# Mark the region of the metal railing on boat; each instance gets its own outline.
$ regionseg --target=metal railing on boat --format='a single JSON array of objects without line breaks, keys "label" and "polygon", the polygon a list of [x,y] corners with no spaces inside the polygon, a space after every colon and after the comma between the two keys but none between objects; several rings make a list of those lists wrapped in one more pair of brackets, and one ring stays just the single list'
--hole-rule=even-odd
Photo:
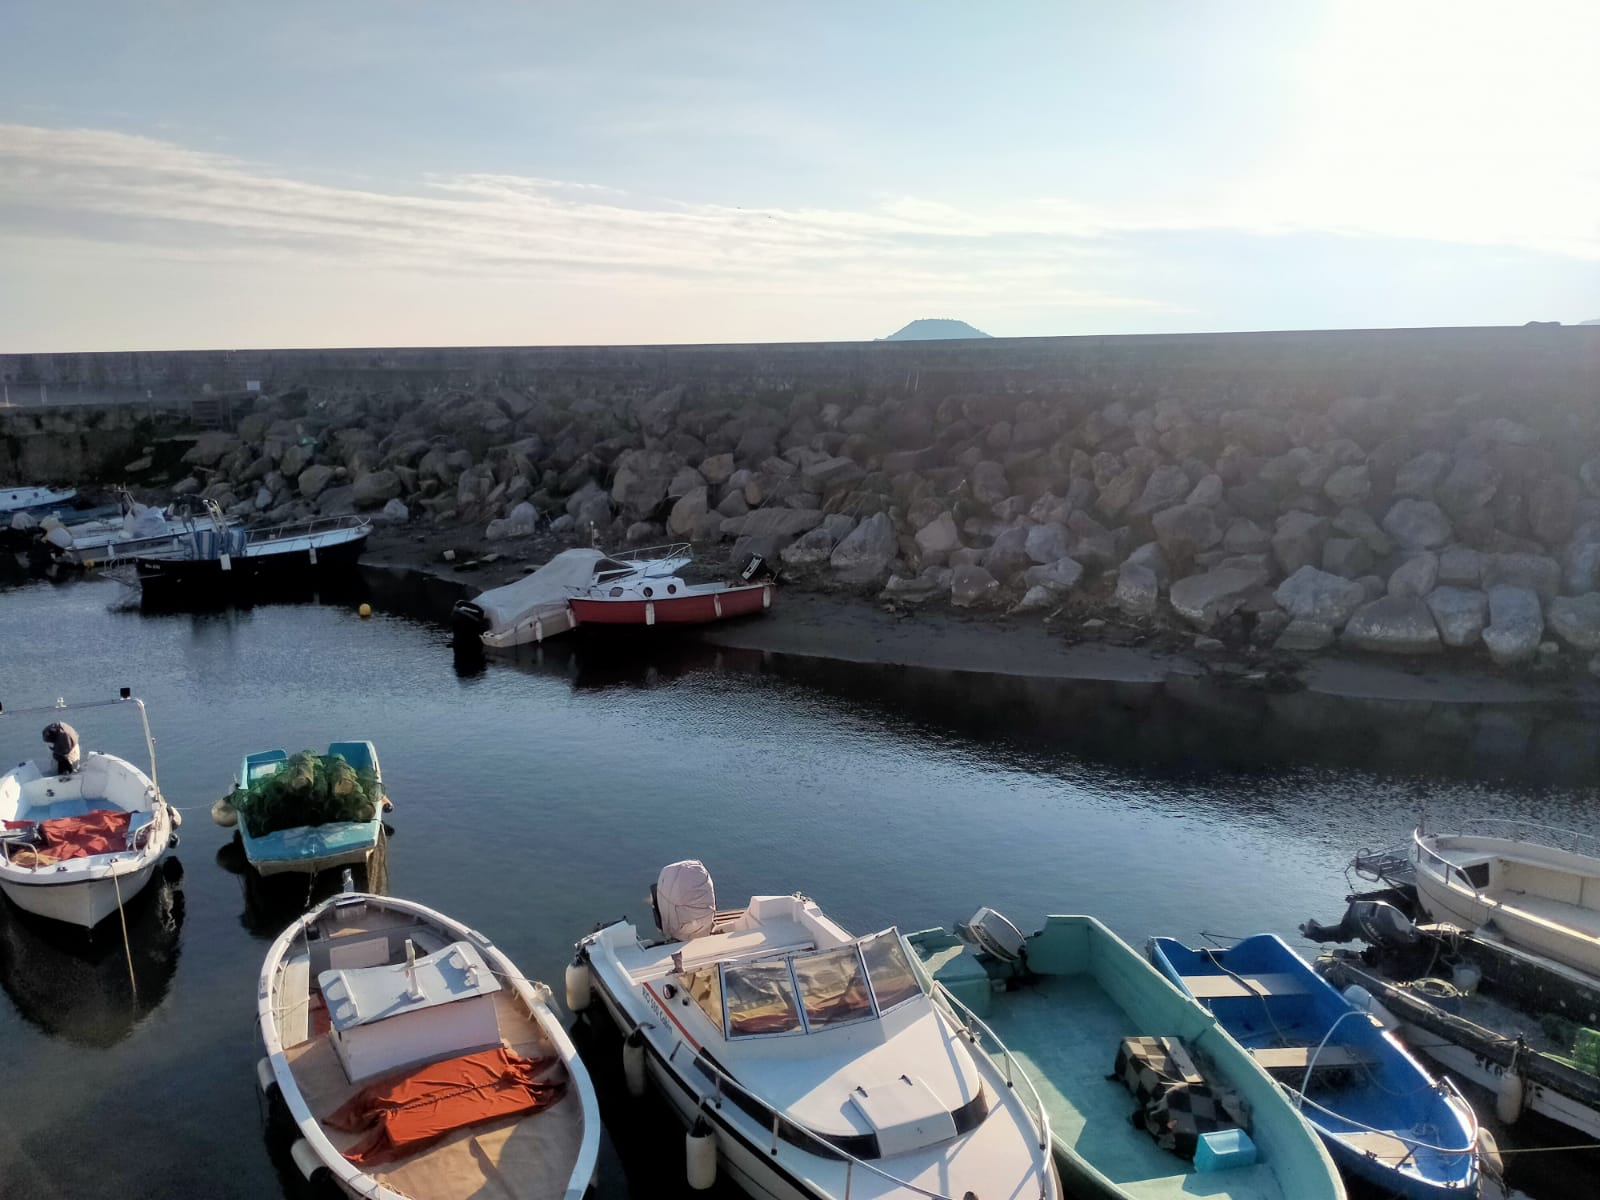
[{"label": "metal railing on boat", "polygon": [[946,1003],[951,1018],[962,1027],[973,1046],[989,1054],[978,1041],[978,1034],[991,1041],[1003,1058],[1005,1075],[1008,1087],[1015,1091],[1016,1077],[1020,1077],[1032,1099],[1040,1149],[1049,1152],[1051,1138],[1048,1118],[1041,1098],[1029,1075],[1016,1062],[1013,1054],[996,1033],[963,1002],[956,997],[944,984],[934,981],[935,998]]},{"label": "metal railing on boat", "polygon": [[1445,877],[1458,879],[1473,891],[1474,896],[1482,897],[1482,889],[1461,866],[1435,850],[1425,842],[1426,838],[1460,836],[1494,838],[1508,841],[1527,842],[1577,855],[1594,858],[1600,857],[1600,837],[1583,831],[1514,818],[1480,817],[1467,820],[1448,833],[1429,834],[1420,828],[1413,834],[1413,848],[1418,866],[1425,861],[1436,866]]},{"label": "metal railing on boat", "polygon": [[[701,1098],[697,1106],[697,1117],[709,1102],[720,1110],[725,1086],[735,1090],[748,1104],[762,1111],[764,1123],[770,1124],[769,1155],[777,1156],[780,1141],[801,1138],[817,1146],[819,1157],[845,1162],[845,1185],[841,1200],[851,1200],[854,1176],[858,1168],[898,1188],[902,1188],[928,1200],[958,1200],[953,1197],[905,1180],[848,1152],[827,1138],[784,1116],[780,1111],[747,1089],[704,1054],[696,1054],[694,1066],[711,1077],[715,1086],[712,1095]],[[1050,1169],[1050,1142],[1048,1122],[1036,1092],[1024,1073],[1024,1079],[1039,1106],[1038,1119],[1042,1134],[1041,1148],[1042,1152],[1040,1200],[1045,1200],[1049,1193],[1047,1185]],[[676,1055],[680,1042],[674,1048],[669,1061]],[[946,1013],[960,1024],[964,1024],[951,1013]],[[1008,1063],[1011,1055],[1006,1051]]]}]

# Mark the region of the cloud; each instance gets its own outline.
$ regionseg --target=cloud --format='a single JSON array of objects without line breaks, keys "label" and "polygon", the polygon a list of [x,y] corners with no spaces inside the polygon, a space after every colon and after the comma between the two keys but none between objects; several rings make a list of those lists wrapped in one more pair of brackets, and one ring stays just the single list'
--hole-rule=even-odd
[{"label": "cloud", "polygon": [[413,193],[309,183],[239,159],[112,131],[0,125],[0,205],[12,237],[99,240],[184,259],[301,256],[316,262],[413,271],[524,275],[555,282],[599,279],[640,287],[708,286],[727,291],[771,291],[795,294],[999,295],[1022,284],[1047,291],[1053,304],[1123,307],[1148,303],[1072,283],[1074,255],[1096,251],[1025,220],[980,216],[937,205],[898,200],[866,211],[762,208],[636,200],[624,193],[581,183],[489,173],[425,177]]}]

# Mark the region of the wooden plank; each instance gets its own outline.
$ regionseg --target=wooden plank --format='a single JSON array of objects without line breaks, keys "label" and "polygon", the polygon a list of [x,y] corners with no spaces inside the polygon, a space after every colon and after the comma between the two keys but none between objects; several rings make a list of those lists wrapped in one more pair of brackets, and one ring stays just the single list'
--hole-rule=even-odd
[{"label": "wooden plank", "polygon": [[1392,1164],[1402,1162],[1413,1152],[1413,1148],[1402,1139],[1392,1134],[1374,1131],[1344,1133],[1337,1135],[1338,1139],[1358,1152]]},{"label": "wooden plank", "polygon": [[[1265,1070],[1294,1069],[1303,1070],[1309,1065],[1315,1046],[1301,1046],[1258,1048],[1250,1050],[1252,1056]],[[1374,1057],[1359,1049],[1341,1045],[1326,1045],[1316,1056],[1317,1069],[1343,1067],[1377,1062]]]},{"label": "wooden plank", "polygon": [[1295,975],[1285,973],[1253,976],[1203,975],[1182,977],[1183,984],[1196,999],[1233,998],[1304,994],[1307,989]]}]

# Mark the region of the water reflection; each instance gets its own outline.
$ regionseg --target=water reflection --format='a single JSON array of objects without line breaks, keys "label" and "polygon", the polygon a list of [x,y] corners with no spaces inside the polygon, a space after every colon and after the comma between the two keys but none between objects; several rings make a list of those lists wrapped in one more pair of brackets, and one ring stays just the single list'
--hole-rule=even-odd
[{"label": "water reflection", "polygon": [[164,861],[161,875],[125,907],[128,941],[124,947],[120,924],[114,919],[103,923],[91,934],[26,913],[6,899],[0,912],[0,984],[22,1017],[50,1036],[87,1047],[104,1048],[120,1042],[165,999],[178,965],[185,899],[180,886],[182,870],[175,858]]},{"label": "water reflection", "polygon": [[[236,833],[216,851],[215,864],[238,878],[243,905],[239,917],[239,925],[256,938],[270,940],[307,909],[343,890],[344,867],[314,873],[286,872],[263,876],[248,865],[240,837]],[[349,868],[353,890],[383,894],[388,892],[388,842],[393,830],[386,823],[384,832],[366,865]]]}]

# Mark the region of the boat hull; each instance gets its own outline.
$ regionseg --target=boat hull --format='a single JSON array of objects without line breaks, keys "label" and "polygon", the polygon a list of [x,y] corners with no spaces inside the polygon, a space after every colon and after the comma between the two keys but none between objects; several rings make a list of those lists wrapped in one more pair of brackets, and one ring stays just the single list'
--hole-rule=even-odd
[{"label": "boat hull", "polygon": [[20,908],[35,915],[90,930],[131,901],[150,881],[159,863],[158,855],[125,873],[95,879],[58,884],[46,882],[20,882],[13,878],[0,879],[0,890]]},{"label": "boat hull", "polygon": [[364,535],[328,546],[249,554],[223,559],[190,559],[143,557],[135,560],[140,584],[148,590],[230,593],[252,586],[274,583],[286,583],[312,576],[348,571],[356,566],[365,549],[366,539]]},{"label": "boat hull", "polygon": [[262,876],[286,873],[313,873],[348,865],[365,865],[377,847],[382,831],[381,816],[369,822],[344,822],[312,827],[300,827],[253,838],[241,827],[240,833],[248,865]]},{"label": "boat hull", "polygon": [[772,603],[772,588],[769,583],[645,600],[639,599],[573,598],[569,602],[576,624],[581,627],[591,625],[618,625],[643,627],[667,624],[704,624],[759,613],[770,608]]}]

